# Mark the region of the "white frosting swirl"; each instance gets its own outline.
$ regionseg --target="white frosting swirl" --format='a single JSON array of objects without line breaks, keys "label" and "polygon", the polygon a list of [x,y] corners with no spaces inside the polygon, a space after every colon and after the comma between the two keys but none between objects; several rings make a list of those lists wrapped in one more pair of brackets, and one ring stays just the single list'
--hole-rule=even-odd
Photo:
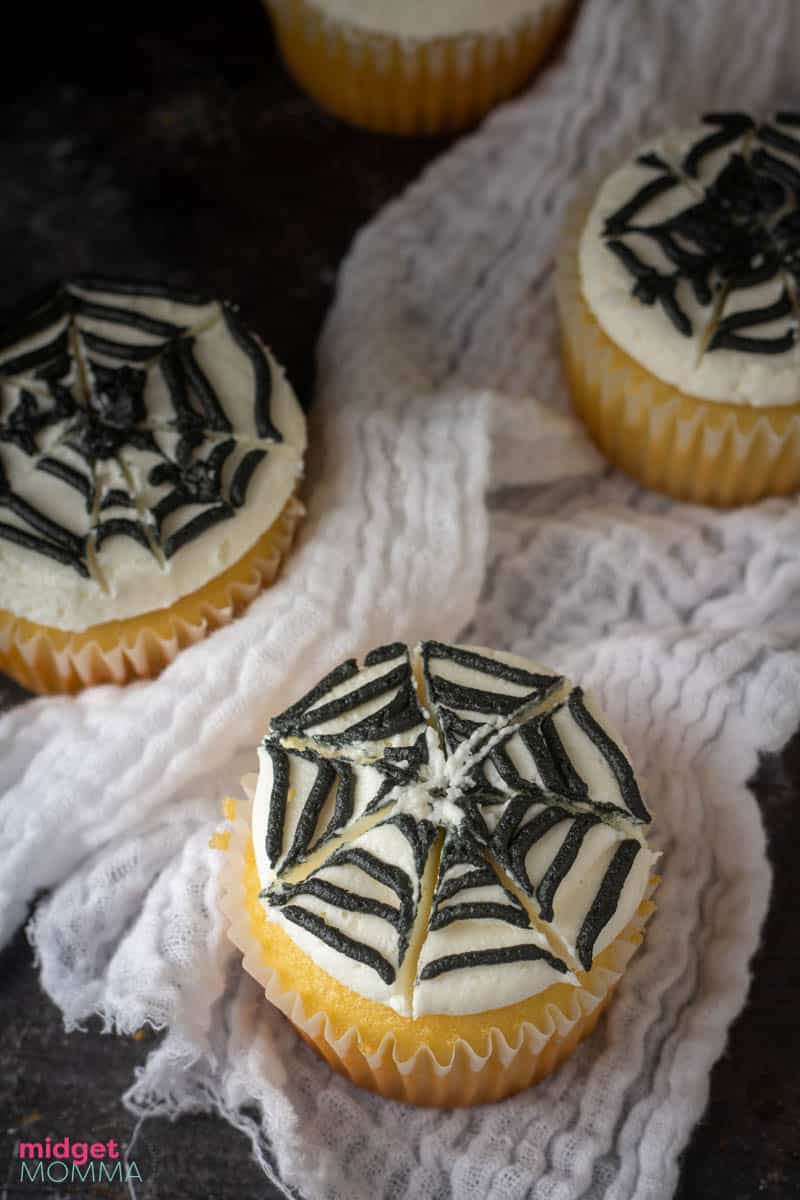
[{"label": "white frosting swirl", "polygon": [[355,28],[375,33],[406,38],[422,39],[484,33],[501,33],[553,6],[553,0],[439,0],[435,3],[425,0],[311,0],[312,6],[324,14]]}]

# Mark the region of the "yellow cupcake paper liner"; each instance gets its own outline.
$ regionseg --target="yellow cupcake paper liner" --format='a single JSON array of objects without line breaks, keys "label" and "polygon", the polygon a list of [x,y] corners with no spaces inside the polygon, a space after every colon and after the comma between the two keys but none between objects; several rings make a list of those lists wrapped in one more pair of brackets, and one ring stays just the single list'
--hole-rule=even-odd
[{"label": "yellow cupcake paper liner", "polygon": [[289,1019],[303,1038],[337,1071],[357,1085],[389,1098],[423,1106],[444,1107],[470,1106],[504,1099],[548,1076],[593,1031],[644,934],[644,928],[655,907],[650,897],[658,881],[653,877],[647,897],[624,932],[600,955],[589,972],[579,972],[580,987],[558,984],[529,1000],[485,1013],[458,1017],[432,1015],[413,1020],[356,994],[315,965],[268,915],[261,901],[250,830],[241,810],[249,813],[250,805],[228,799],[223,807],[228,826],[213,836],[211,844],[226,854],[220,877],[220,906],[229,923],[228,938],[242,951],[245,970],[263,987],[266,998]]},{"label": "yellow cupcake paper liner", "polygon": [[323,13],[311,0],[264,0],[273,22],[280,49],[289,70],[318,103],[346,121],[378,131],[403,134],[438,133],[462,128],[475,122],[494,105],[522,88],[549,49],[575,0],[544,0],[530,16],[506,31],[421,39],[388,36],[352,27]]},{"label": "yellow cupcake paper liner", "polygon": [[750,503],[768,496],[786,495],[800,489],[800,404],[759,408],[738,404],[713,402],[687,394],[657,378],[624,351],[604,332],[582,295],[578,256],[580,239],[599,184],[584,188],[568,213],[558,257],[556,289],[561,325],[563,357],[574,406],[600,450],[613,464],[647,486],[678,499],[726,507]]},{"label": "yellow cupcake paper liner", "polygon": [[296,527],[305,509],[296,497],[291,497],[272,526],[255,543],[251,549],[222,574],[168,607],[128,619],[101,624],[79,633],[64,631],[25,620],[0,609],[0,670],[16,679],[22,686],[39,693],[74,693],[86,687],[106,683],[124,684],[138,678],[153,678],[175,658],[179,650],[197,642],[212,631],[231,622],[266,587],[273,582],[291,546]]}]

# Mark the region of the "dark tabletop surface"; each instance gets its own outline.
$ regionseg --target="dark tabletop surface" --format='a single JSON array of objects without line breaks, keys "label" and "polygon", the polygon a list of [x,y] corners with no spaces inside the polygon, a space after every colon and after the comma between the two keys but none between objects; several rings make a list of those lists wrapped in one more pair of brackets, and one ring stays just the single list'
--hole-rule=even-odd
[{"label": "dark tabletop surface", "polygon": [[[57,276],[86,271],[166,278],[236,299],[251,326],[264,332],[306,400],[312,391],[314,342],[332,297],[337,269],[355,232],[449,143],[449,139],[397,140],[351,130],[318,110],[286,77],[277,59],[267,23],[256,0],[230,0],[226,3],[15,6],[21,25],[4,44],[3,146],[0,305]],[[733,1028],[728,1049],[713,1072],[708,1110],[684,1155],[678,1200],[775,1200],[800,1195],[800,959],[797,929],[800,889],[795,850],[800,843],[800,735],[777,756],[764,760],[753,784],[766,822],[775,874],[772,903],[747,1008]],[[0,958],[0,1198],[122,1196],[115,1188],[41,1192],[18,1182],[15,1140],[62,1136],[127,1139],[133,1125],[119,1098],[155,1040],[151,1034],[130,1038],[64,1033],[57,1010],[40,992],[29,946],[21,932]],[[144,1124],[134,1157],[144,1180],[135,1186],[138,1200],[180,1200],[198,1197],[238,1200],[274,1197],[240,1135],[213,1117],[192,1116],[172,1124],[160,1119]],[[0,679],[0,706],[23,699],[23,692]]]}]

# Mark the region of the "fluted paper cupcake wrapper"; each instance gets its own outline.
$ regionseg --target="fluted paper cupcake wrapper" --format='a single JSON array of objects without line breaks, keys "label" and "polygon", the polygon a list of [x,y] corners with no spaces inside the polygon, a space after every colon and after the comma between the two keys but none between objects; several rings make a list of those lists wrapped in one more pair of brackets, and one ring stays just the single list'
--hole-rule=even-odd
[{"label": "fluted paper cupcake wrapper", "polygon": [[676,499],[725,506],[745,504],[769,496],[790,494],[800,488],[800,404],[766,408],[710,401],[689,395],[655,377],[614,343],[595,318],[582,294],[578,255],[581,235],[602,177],[612,167],[612,163],[581,189],[567,216],[558,256],[556,287],[561,324],[564,361],[574,405],[599,448],[611,462],[647,486],[666,493]]},{"label": "fluted paper cupcake wrapper", "polygon": [[[228,937],[243,954],[243,966],[263,988],[267,1000],[288,1017],[305,1041],[316,1049],[332,1068],[358,1085],[386,1097],[417,1105],[440,1107],[469,1106],[503,1099],[543,1079],[559,1065],[595,1027],[628,964],[642,940],[644,928],[655,907],[649,897],[655,889],[655,880],[631,923],[603,954],[607,965],[596,965],[586,976],[584,985],[571,989],[567,1006],[549,1005],[542,1025],[521,1022],[512,1043],[500,1028],[491,1027],[480,1049],[461,1037],[455,1040],[450,1058],[442,1063],[429,1046],[423,1043],[409,1058],[400,1056],[394,1034],[387,1033],[374,1053],[361,1048],[363,1040],[356,1025],[338,1035],[329,1014],[324,1011],[307,1012],[300,995],[283,988],[278,971],[266,960],[252,908],[253,897],[247,887],[248,853],[252,854],[249,823],[240,812],[251,806],[231,800],[225,801],[226,828],[213,836],[211,845],[225,852],[226,858],[220,876],[220,906],[229,923]],[[266,910],[260,906],[265,923],[268,919]]]},{"label": "fluted paper cupcake wrapper", "polygon": [[40,693],[74,693],[86,687],[106,683],[123,684],[139,678],[153,678],[174,660],[180,650],[202,640],[207,634],[233,621],[265,587],[273,582],[291,546],[298,521],[304,513],[303,505],[292,496],[273,525],[240,560],[217,578],[167,608],[78,633],[74,633],[38,625],[0,609],[0,668],[28,689]]},{"label": "fluted paper cupcake wrapper", "polygon": [[272,18],[284,60],[298,81],[320,104],[350,122],[380,131],[408,134],[441,132],[469,126],[493,106],[518,90],[533,72],[553,42],[574,0],[544,0],[531,15],[504,31],[423,39],[382,35],[350,26],[322,12],[311,0],[263,0]]}]

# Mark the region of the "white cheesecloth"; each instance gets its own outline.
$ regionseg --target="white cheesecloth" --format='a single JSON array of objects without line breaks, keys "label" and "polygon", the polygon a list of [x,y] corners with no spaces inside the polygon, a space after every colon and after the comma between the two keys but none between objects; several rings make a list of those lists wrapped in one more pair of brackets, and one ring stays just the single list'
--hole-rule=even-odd
[{"label": "white cheesecloth", "polygon": [[[98,1012],[110,1028],[131,1032],[147,1021],[167,1030],[126,1097],[137,1114],[214,1109],[248,1134],[265,1173],[304,1200],[373,1200],[377,1197],[627,1200],[670,1197],[676,1185],[679,1154],[706,1103],[710,1070],[744,1001],[770,884],[762,823],[747,784],[761,752],[778,750],[800,722],[800,502],[779,499],[728,513],[670,502],[613,472],[596,453],[569,412],[559,358],[552,278],[557,232],[580,173],[639,132],[669,126],[697,109],[792,105],[790,68],[800,52],[800,28],[790,0],[667,3],[663,0],[585,0],[562,54],[528,91],[446,155],[358,237],[342,268],[337,298],[321,340],[308,481],[309,517],[281,580],[238,621],[187,651],[154,683],[28,702],[0,720],[0,941],[13,935],[40,889],[49,889],[30,925],[45,987],[72,1028]],[[422,636],[467,640],[532,655],[594,688],[631,749],[655,818],[664,878],[648,935],[599,1030],[554,1076],[535,1089],[493,1107],[439,1112],[404,1108],[362,1092],[333,1074],[264,1001],[225,937],[216,891],[222,854],[207,847],[223,794],[236,788],[269,718],[343,658],[385,641]]]}]

